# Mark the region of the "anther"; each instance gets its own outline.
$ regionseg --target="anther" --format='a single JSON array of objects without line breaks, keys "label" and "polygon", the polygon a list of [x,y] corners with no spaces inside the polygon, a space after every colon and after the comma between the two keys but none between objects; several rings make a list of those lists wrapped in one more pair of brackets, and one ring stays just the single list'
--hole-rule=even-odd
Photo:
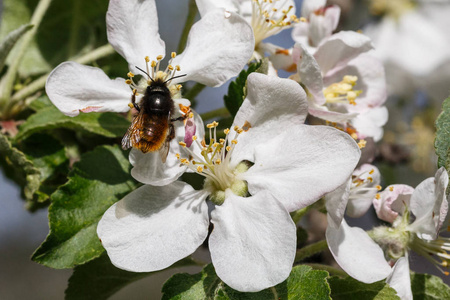
[{"label": "anther", "polygon": [[390,188],[389,186],[389,190],[392,192],[394,189],[395,188],[391,186]]},{"label": "anther", "polygon": [[376,199],[380,199],[381,195],[380,197],[380,194],[376,194],[375,197]]},{"label": "anther", "polygon": [[135,106],[131,103],[128,103],[128,107],[133,108]]},{"label": "anther", "polygon": [[230,130],[230,128],[229,130],[228,128],[224,130],[224,134],[227,134],[225,135],[229,134]]},{"label": "anther", "polygon": [[232,140],[231,143],[235,145],[237,144],[237,140]]},{"label": "anther", "polygon": [[156,67],[157,63],[157,62],[153,60],[150,65],[152,68]]},{"label": "anther", "polygon": [[175,66],[175,67],[177,71],[181,71],[181,67],[178,65]]},{"label": "anther", "polygon": [[180,146],[185,147],[186,147],[186,143],[181,141],[179,143]]},{"label": "anther", "polygon": [[379,190],[379,191],[383,188],[379,185],[376,186],[377,190]]},{"label": "anther", "polygon": [[362,139],[362,141],[361,139],[358,143],[359,148],[361,149],[365,147],[367,142],[366,141]]},{"label": "anther", "polygon": [[135,76],[132,72],[128,72],[127,74],[128,75],[126,76],[131,78]]},{"label": "anther", "polygon": [[124,81],[126,82],[125,83],[129,85],[133,84],[132,83],[132,80],[128,79]]},{"label": "anther", "polygon": [[203,171],[203,168],[200,166],[197,167],[197,172],[200,173],[204,172]]},{"label": "anther", "polygon": [[155,58],[159,61],[163,59],[163,55],[159,55]]},{"label": "anther", "polygon": [[171,57],[174,58],[175,58],[177,54],[175,53],[177,52],[171,52]]},{"label": "anther", "polygon": [[168,65],[168,69],[171,71],[175,68],[171,65]]},{"label": "anther", "polygon": [[192,140],[196,141],[197,140],[197,136],[194,136],[193,135]]},{"label": "anther", "polygon": [[220,161],[222,160],[218,159],[214,162],[218,165],[222,162]]},{"label": "anther", "polygon": [[368,173],[372,175],[374,173],[374,169],[372,169],[369,171],[370,172]]},{"label": "anther", "polygon": [[145,59],[146,62],[148,63],[150,60],[148,56],[146,56]]}]

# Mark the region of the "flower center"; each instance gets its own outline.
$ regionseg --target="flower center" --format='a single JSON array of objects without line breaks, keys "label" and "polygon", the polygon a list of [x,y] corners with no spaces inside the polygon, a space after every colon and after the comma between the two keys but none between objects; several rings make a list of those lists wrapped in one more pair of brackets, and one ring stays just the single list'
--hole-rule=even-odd
[{"label": "flower center", "polygon": [[404,13],[414,8],[415,4],[414,1],[408,0],[394,0],[396,1],[388,0],[371,0],[370,6],[370,10],[372,14],[376,15],[380,15],[387,14],[397,18]]},{"label": "flower center", "polygon": [[252,0],[252,16],[251,25],[253,29],[255,38],[255,45],[258,45],[261,41],[270,36],[274,35],[287,28],[291,27],[294,22],[299,22],[299,19],[293,14],[288,15],[294,6],[290,6],[286,9],[279,9],[284,6],[284,0]]},{"label": "flower center", "polygon": [[152,81],[161,80],[166,83],[168,88],[171,93],[171,98],[181,98],[181,90],[182,86],[179,84],[175,85],[171,83],[177,72],[181,71],[180,65],[173,66],[172,63],[173,59],[176,57],[176,53],[172,51],[171,57],[165,70],[164,71],[160,70],[160,63],[163,58],[163,55],[158,55],[155,60],[150,61],[149,56],[145,56],[146,70],[142,70],[148,78],[146,79],[141,79],[137,85],[133,79],[135,75],[131,71],[127,75],[128,78],[125,82],[130,85],[135,95],[144,94],[146,90],[147,86],[149,86]]},{"label": "flower center", "polygon": [[376,171],[373,169],[369,170],[358,175],[353,175],[352,178],[351,192],[349,196],[349,200],[361,200],[364,198],[372,200],[375,196],[382,188],[379,184],[374,186],[373,182],[373,178],[369,175],[371,175]]},{"label": "flower center", "polygon": [[370,235],[373,239],[384,251],[388,258],[396,260],[404,256],[407,250],[408,243],[410,239],[410,235],[409,231],[403,230],[403,227],[397,228],[382,226],[374,228]]},{"label": "flower center", "polygon": [[207,125],[209,132],[210,140],[208,146],[204,140],[198,141],[197,136],[192,137],[193,142],[200,150],[200,154],[188,147],[185,142],[179,142],[180,145],[186,149],[189,154],[189,158],[182,158],[180,154],[176,155],[180,162],[199,175],[206,177],[204,189],[210,192],[210,198],[213,203],[220,206],[225,200],[225,189],[231,189],[237,196],[246,196],[248,191],[247,183],[236,178],[237,174],[247,171],[250,167],[248,163],[242,162],[232,169],[230,166],[231,157],[236,144],[238,143],[238,136],[243,133],[249,130],[250,124],[246,123],[242,128],[236,126],[231,130],[227,128],[224,130],[225,138],[217,138],[217,127],[219,123],[215,121]]},{"label": "flower center", "polygon": [[410,248],[419,254],[423,256],[437,267],[437,269],[447,276],[450,274],[448,271],[443,271],[442,267],[446,268],[450,266],[450,239],[443,237],[439,236],[436,240],[426,240],[421,238],[414,234],[411,240],[410,244]]},{"label": "flower center", "polygon": [[355,76],[346,75],[341,82],[331,84],[331,85],[325,88],[323,92],[325,96],[326,102],[328,104],[347,104],[356,105],[356,99],[362,92],[362,90],[355,90],[353,89],[359,77]]}]

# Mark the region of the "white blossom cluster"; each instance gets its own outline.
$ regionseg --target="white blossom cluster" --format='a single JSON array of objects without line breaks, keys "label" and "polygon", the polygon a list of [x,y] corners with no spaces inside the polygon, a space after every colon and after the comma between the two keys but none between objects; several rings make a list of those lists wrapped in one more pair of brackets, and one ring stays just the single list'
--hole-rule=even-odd
[{"label": "white blossom cluster", "polygon": [[[324,197],[328,214],[327,243],[337,262],[351,276],[365,283],[386,279],[402,299],[412,299],[409,279],[408,250],[420,253],[438,253],[450,243],[437,235],[447,213],[446,189],[449,177],[444,169],[438,170],[435,178],[427,179],[415,189],[401,185],[388,186],[381,194],[380,174],[377,168],[360,159],[366,139],[381,140],[388,115],[385,105],[387,94],[384,68],[369,37],[354,31],[336,31],[340,16],[339,6],[326,6],[325,0],[303,0],[300,18],[295,15],[296,8],[293,0],[196,0],[201,18],[191,29],[185,50],[179,54],[172,53],[166,68],[159,66],[167,52],[158,32],[158,18],[154,0],[110,0],[106,21],[109,44],[129,63],[128,78],[111,79],[100,69],[71,62],[63,63],[53,70],[47,81],[46,91],[50,99],[65,115],[72,116],[92,111],[124,113],[130,110],[130,98],[133,93],[139,102],[148,84],[146,80],[134,83],[134,74],[165,77],[179,117],[191,103],[183,97],[181,82],[193,81],[209,86],[220,86],[239,73],[249,63],[269,58],[268,74],[253,73],[248,76],[245,99],[235,117],[232,126],[220,135],[217,121],[206,125],[210,137],[206,140],[203,120],[194,110],[187,123],[175,122],[175,137],[171,142],[165,163],[156,152],[144,153],[137,149],[130,150],[131,175],[143,185],[106,210],[96,230],[113,264],[122,269],[137,272],[161,270],[190,255],[207,239],[212,261],[217,274],[227,285],[239,291],[253,292],[274,286],[287,278],[293,266],[296,252],[296,225],[289,214],[307,207]],[[368,234],[361,229],[349,227],[343,218],[346,210],[349,216],[361,217],[373,203],[380,219],[391,223],[392,227],[379,227]],[[265,42],[265,38],[292,27],[292,47],[287,49]],[[187,172],[205,176],[203,188],[197,191],[179,178]],[[281,69],[291,72],[290,78],[280,78],[277,73]],[[428,256],[436,265],[441,262]]]}]

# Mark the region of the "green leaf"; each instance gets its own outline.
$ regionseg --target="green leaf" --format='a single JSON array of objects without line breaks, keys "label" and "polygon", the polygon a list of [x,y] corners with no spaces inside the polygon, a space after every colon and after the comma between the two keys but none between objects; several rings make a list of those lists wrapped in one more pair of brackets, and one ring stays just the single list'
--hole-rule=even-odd
[{"label": "green leaf", "polygon": [[254,72],[262,73],[267,75],[268,65],[267,58],[259,62],[250,64],[247,70],[241,71],[235,81],[231,82],[228,88],[228,94],[224,96],[225,105],[233,117],[234,117],[242,104],[247,94],[246,89],[246,84],[248,75]]},{"label": "green leaf", "polygon": [[75,164],[73,169],[69,176],[69,181],[58,189],[51,197],[52,203],[49,208],[49,214],[50,232],[43,244],[37,249],[31,258],[36,262],[57,269],[70,268],[87,262],[99,256],[104,250],[96,234],[96,227],[104,212],[112,205],[134,189],[137,185],[130,175],[130,167],[127,152],[122,151],[118,146],[102,146],[81,156],[81,160]]},{"label": "green leaf", "polygon": [[[105,18],[108,2],[103,0],[67,0],[63,1],[52,1],[52,2],[39,27],[35,36],[28,47],[19,68],[19,73],[23,76],[27,76],[45,73],[49,71],[61,62],[88,52],[107,43]],[[3,0],[3,6],[2,23],[0,27],[0,37],[5,37],[9,32],[23,24],[29,23],[33,12],[39,0]]]},{"label": "green leaf", "polygon": [[2,70],[4,66],[7,57],[13,47],[16,43],[23,35],[25,33],[33,27],[34,26],[29,24],[27,25],[23,25],[21,26],[17,29],[9,33],[0,45],[0,70]]},{"label": "green leaf", "polygon": [[68,171],[69,161],[64,146],[58,141],[49,135],[43,134],[34,134],[20,144],[21,150],[25,153],[27,157],[40,172],[40,184],[38,197],[34,196],[33,202],[43,202],[49,199],[49,197],[57,188],[59,186],[65,183]]},{"label": "green leaf", "polygon": [[[119,269],[112,265],[109,258],[105,252],[98,258],[80,266],[75,267],[74,271],[71,277],[70,276],[68,287],[65,292],[65,300],[102,300],[107,299],[112,295],[127,285],[133,282],[151,275],[159,273],[157,272],[135,273]],[[185,258],[168,268],[175,268],[197,264],[190,258]]]},{"label": "green leaf", "polygon": [[433,300],[450,299],[450,287],[442,281],[439,277],[427,274],[421,274],[411,273],[411,284],[413,296],[415,300]]},{"label": "green leaf", "polygon": [[12,146],[7,137],[0,133],[0,153],[3,159],[5,159],[7,163],[17,170],[22,171],[26,179],[24,186],[24,195],[27,200],[32,200],[35,193],[39,188],[40,184],[40,171],[34,166],[33,162],[28,159],[25,154],[16,148]]},{"label": "green leaf", "polygon": [[390,300],[401,299],[396,295],[396,291],[383,281],[376,282],[371,284],[366,284],[358,281],[350,277],[342,278],[334,276],[328,279],[331,289],[331,296],[333,300],[358,300],[362,299],[385,300]]},{"label": "green leaf", "polygon": [[111,138],[120,137],[124,135],[130,124],[125,118],[116,113],[112,113],[108,112],[104,113],[82,113],[75,117],[70,117],[63,115],[56,107],[53,106],[41,109],[27,119],[25,123],[20,126],[20,130],[16,137],[16,140],[21,140],[36,132],[58,128],[66,128],[76,130],[81,129],[96,134]]},{"label": "green leaf", "polygon": [[[438,159],[438,167],[445,167],[450,175],[450,98],[447,98],[444,102],[441,114],[438,117],[435,124],[436,128],[435,148]],[[447,195],[450,190],[448,188]]]},{"label": "green leaf", "polygon": [[268,300],[277,299],[284,300],[291,299],[300,300],[305,299],[326,300],[330,299],[330,290],[326,280],[328,273],[323,271],[312,270],[310,266],[297,266],[293,268],[288,279],[273,288],[254,293],[244,293],[236,291],[232,289],[221,281],[217,276],[211,263],[203,269],[201,273],[193,275],[184,273],[175,275],[166,282],[162,289],[163,295],[162,299],[169,300],[213,299],[230,300],[228,299],[251,300]]}]

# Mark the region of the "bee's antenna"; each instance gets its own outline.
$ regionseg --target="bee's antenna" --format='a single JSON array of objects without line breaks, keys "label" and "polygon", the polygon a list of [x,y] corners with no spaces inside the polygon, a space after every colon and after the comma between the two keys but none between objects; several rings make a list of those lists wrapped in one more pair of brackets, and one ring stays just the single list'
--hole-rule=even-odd
[{"label": "bee's antenna", "polygon": [[180,75],[170,78],[163,83],[167,83],[169,81],[174,80],[172,79],[183,77],[188,75],[186,74],[182,74],[184,75]]},{"label": "bee's antenna", "polygon": [[152,82],[154,82],[153,78],[145,71],[142,69],[136,66],[135,66],[137,69],[144,73],[149,77]]}]

